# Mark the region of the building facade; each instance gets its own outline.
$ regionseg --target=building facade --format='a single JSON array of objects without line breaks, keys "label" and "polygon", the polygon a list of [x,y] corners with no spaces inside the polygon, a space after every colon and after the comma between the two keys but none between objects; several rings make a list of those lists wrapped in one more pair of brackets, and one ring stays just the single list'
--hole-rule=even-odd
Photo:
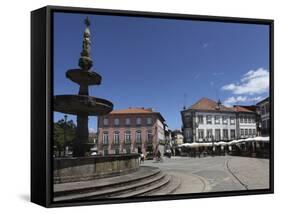
[{"label": "building facade", "polygon": [[236,113],[237,129],[237,139],[241,139],[245,138],[254,137],[258,135],[258,131],[257,133],[258,127],[258,115],[254,108],[252,111],[251,109],[244,106],[234,106],[233,109]]},{"label": "building facade", "polygon": [[184,137],[181,131],[179,130],[175,130],[172,132],[172,136],[173,144],[177,146],[178,146],[184,143]]},{"label": "building facade", "polygon": [[99,154],[103,155],[112,154],[117,154],[142,153],[145,155],[154,154],[158,147],[159,143],[165,142],[164,119],[159,112],[155,112],[150,108],[127,108],[129,109],[115,110],[105,116],[98,117],[98,150]]},{"label": "building facade", "polygon": [[269,97],[267,97],[267,98],[256,104],[259,108],[259,112],[261,121],[261,135],[266,136],[268,136],[270,132],[270,108]]},{"label": "building facade", "polygon": [[233,107],[227,107],[222,105],[220,101],[216,102],[207,98],[203,98],[188,108],[181,111],[183,127],[184,142],[207,142],[228,141],[236,139],[251,137],[256,136],[256,113],[245,108],[239,106]]}]

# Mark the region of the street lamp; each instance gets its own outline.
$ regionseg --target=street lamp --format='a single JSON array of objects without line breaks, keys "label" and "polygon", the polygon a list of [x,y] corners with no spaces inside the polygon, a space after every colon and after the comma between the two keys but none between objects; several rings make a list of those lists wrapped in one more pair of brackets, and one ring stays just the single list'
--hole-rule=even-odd
[{"label": "street lamp", "polygon": [[214,135],[212,133],[211,137],[212,143],[212,158],[214,155]]},{"label": "street lamp", "polygon": [[66,135],[67,121],[67,116],[65,113],[64,118],[64,156],[66,156]]}]

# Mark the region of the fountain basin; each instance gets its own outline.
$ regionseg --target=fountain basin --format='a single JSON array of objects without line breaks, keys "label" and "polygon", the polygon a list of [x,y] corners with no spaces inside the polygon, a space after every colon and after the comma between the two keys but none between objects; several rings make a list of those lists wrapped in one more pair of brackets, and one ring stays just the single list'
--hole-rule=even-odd
[{"label": "fountain basin", "polygon": [[93,71],[87,71],[80,69],[71,69],[66,72],[66,77],[70,79],[72,81],[80,85],[100,85],[101,83],[102,77],[97,73]]},{"label": "fountain basin", "polygon": [[76,115],[85,115],[94,116],[105,115],[111,112],[113,108],[113,103],[107,100],[90,96],[84,95],[57,95],[55,96],[54,97],[54,111],[63,112],[61,113]]},{"label": "fountain basin", "polygon": [[139,154],[125,154],[121,155],[98,156],[84,157],[75,157],[55,158],[53,159],[54,179],[54,183],[76,182],[89,180],[108,177],[116,176],[129,173],[135,171],[139,168]]}]

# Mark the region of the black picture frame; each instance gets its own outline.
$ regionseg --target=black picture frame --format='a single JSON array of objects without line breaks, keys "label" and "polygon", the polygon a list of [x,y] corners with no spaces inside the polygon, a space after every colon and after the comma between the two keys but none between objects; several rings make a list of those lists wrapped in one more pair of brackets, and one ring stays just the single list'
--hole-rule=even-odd
[{"label": "black picture frame", "polygon": [[[196,198],[222,197],[231,196],[249,195],[274,193],[274,98],[274,24],[274,20],[264,19],[255,19],[232,17],[208,16],[179,14],[150,12],[100,9],[54,6],[47,6],[31,12],[31,201],[45,207],[55,207],[85,205],[106,204],[136,202],[141,202],[165,200],[172,200]],[[101,199],[90,201],[53,202],[52,197],[53,193],[52,150],[52,132],[53,80],[53,17],[54,12],[92,14],[120,16],[144,17],[170,19],[176,19],[234,23],[243,23],[268,25],[270,29],[269,41],[270,55],[270,97],[270,142],[270,188],[266,190],[229,191],[221,192],[197,193],[168,196],[157,196],[134,198],[106,199]]]}]

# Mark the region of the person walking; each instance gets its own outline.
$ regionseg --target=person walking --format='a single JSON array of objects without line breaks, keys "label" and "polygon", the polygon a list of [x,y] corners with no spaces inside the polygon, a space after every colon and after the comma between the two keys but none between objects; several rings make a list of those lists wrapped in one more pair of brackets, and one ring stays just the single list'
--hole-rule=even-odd
[{"label": "person walking", "polygon": [[158,162],[163,162],[163,160],[161,156],[161,152],[158,150],[157,154],[157,158]]},{"label": "person walking", "polygon": [[143,162],[144,164],[144,154],[142,152],[140,155],[140,163]]}]

